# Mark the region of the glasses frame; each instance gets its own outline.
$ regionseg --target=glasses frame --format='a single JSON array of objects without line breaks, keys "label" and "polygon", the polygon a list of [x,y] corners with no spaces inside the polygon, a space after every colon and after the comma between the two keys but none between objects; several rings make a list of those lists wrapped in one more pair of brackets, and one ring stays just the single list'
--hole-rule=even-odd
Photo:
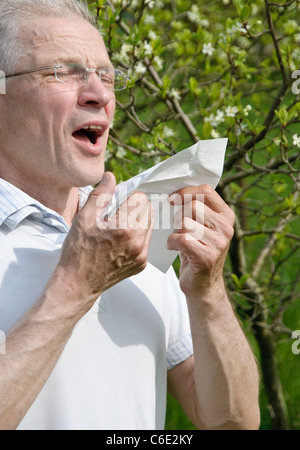
[{"label": "glasses frame", "polygon": [[[115,74],[122,74],[124,78],[125,84],[123,88],[116,89],[114,88],[109,90],[116,91],[121,91],[126,89],[130,78],[128,75],[121,70],[111,67],[107,68],[103,67],[99,68],[94,68],[86,67],[76,63],[77,65],[85,69],[84,81],[87,83],[89,73],[97,73],[101,82],[101,71],[105,69],[110,69],[114,70]],[[18,76],[24,75],[41,71],[52,69],[54,69],[54,74],[57,81],[61,83],[66,83],[58,78],[57,70],[62,68],[62,64],[56,64],[51,66],[45,66],[11,74],[5,76],[5,78],[12,78]],[[75,63],[63,63],[68,65],[75,64]]]}]

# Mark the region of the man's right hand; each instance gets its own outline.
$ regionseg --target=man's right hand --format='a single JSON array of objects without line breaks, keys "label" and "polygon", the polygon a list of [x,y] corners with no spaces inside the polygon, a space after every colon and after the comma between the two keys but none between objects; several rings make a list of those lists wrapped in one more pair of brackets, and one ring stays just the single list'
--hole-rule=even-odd
[{"label": "man's right hand", "polygon": [[144,194],[136,192],[124,203],[120,207],[115,216],[105,221],[101,219],[104,211],[116,188],[116,180],[112,173],[106,172],[100,185],[92,191],[84,207],[80,210],[75,219],[64,244],[57,270],[63,274],[65,284],[87,301],[87,308],[91,307],[93,303],[103,291],[126,278],[141,272],[146,267],[148,250],[154,224],[152,206]]}]

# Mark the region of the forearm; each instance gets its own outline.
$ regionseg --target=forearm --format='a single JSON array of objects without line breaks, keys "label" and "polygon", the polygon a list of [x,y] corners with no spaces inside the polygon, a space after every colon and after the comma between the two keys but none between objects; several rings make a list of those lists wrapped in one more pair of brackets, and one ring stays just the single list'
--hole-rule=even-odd
[{"label": "forearm", "polygon": [[[89,310],[100,295],[107,289],[125,279],[142,271],[147,263],[147,254],[154,223],[151,205],[145,195],[137,192],[131,196],[132,205],[127,207],[127,202],[122,204],[115,216],[105,221],[99,221],[109,196],[113,195],[116,183],[112,174],[107,174],[105,180],[90,195],[85,205],[77,215],[63,245],[59,262],[42,295],[26,315],[7,336],[6,347],[6,355],[0,356],[0,429],[12,429],[16,428],[32,404],[54,368],[76,324]],[[98,201],[102,194],[105,201],[101,207]],[[115,227],[117,222],[121,228]],[[132,206],[139,204],[139,208]],[[138,228],[137,223],[142,224]]]},{"label": "forearm", "polygon": [[36,303],[8,335],[6,341],[6,354],[0,356],[0,429],[16,429],[44,385],[56,364],[70,336],[75,325],[84,312],[81,305],[77,302],[73,291],[58,277],[53,277],[44,292]]},{"label": "forearm", "polygon": [[235,429],[244,428],[254,429],[258,428],[259,419],[258,400],[258,373],[256,363],[248,343],[227,297],[223,282],[222,281],[212,290],[203,291],[200,299],[192,298],[188,299],[191,326],[194,348],[194,378],[195,410],[198,417],[208,428],[231,428]]}]

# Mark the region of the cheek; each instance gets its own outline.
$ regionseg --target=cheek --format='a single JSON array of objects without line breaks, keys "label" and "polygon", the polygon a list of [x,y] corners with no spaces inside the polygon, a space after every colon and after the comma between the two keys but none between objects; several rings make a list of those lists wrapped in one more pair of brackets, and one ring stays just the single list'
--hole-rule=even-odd
[{"label": "cheek", "polygon": [[111,124],[113,120],[116,109],[116,105],[115,96],[108,104],[106,108],[106,113],[110,123]]}]

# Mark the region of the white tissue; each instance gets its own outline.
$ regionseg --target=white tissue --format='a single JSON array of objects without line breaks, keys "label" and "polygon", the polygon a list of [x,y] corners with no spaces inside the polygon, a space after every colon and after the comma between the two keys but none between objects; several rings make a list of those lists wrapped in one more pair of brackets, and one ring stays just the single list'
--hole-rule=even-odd
[{"label": "white tissue", "polygon": [[[168,238],[173,230],[172,213],[170,222],[166,219],[170,216],[170,205],[167,199],[170,194],[175,192],[182,188],[204,184],[208,184],[215,189],[220,179],[222,174],[227,143],[227,138],[221,139],[203,140],[162,162],[132,178],[118,185],[114,195],[110,203],[103,214],[111,217],[125,200],[135,191],[139,191],[145,193],[153,205],[155,210],[155,215],[156,221],[151,240],[147,261],[165,273],[169,268],[177,256],[178,252],[168,250],[166,247]],[[164,220],[160,219],[163,214]]]}]

